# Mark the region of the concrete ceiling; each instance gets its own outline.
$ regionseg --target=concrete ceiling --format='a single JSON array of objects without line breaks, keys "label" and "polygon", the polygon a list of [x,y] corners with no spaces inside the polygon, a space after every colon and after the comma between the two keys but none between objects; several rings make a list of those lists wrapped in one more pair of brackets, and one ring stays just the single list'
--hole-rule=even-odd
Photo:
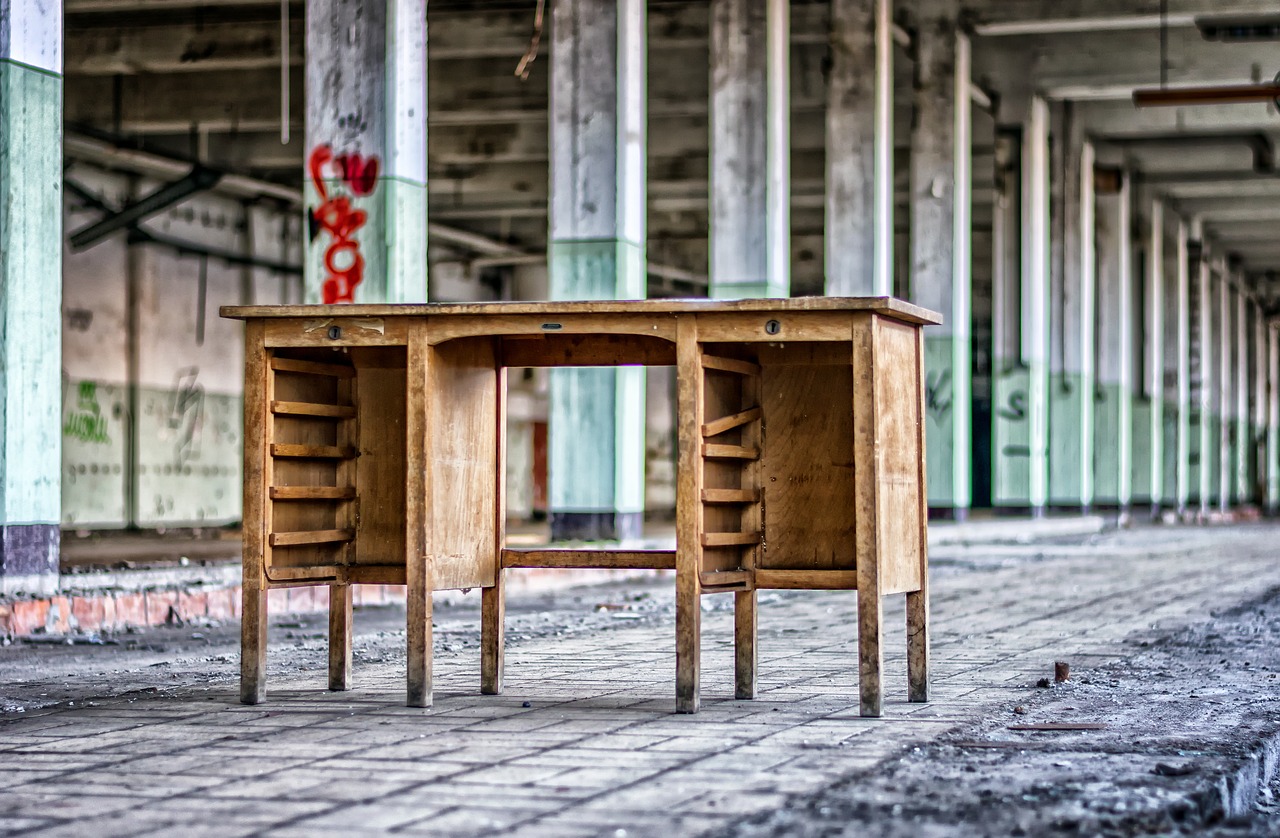
[{"label": "concrete ceiling", "polygon": [[[990,203],[993,125],[1017,123],[1031,93],[1047,96],[1109,154],[1119,154],[1140,172],[1145,197],[1165,197],[1179,213],[1201,216],[1208,237],[1258,279],[1280,270],[1280,248],[1267,230],[1280,220],[1280,177],[1271,151],[1280,140],[1280,120],[1274,106],[1263,104],[1135,110],[1129,99],[1134,86],[1240,83],[1271,79],[1280,69],[1280,42],[1224,43],[1205,40],[1193,23],[1196,15],[1277,14],[1274,0],[1167,0],[1163,45],[1159,0],[969,0],[961,14],[973,33],[974,77],[996,100],[994,119],[981,115],[975,122],[975,204]],[[66,0],[66,116],[69,132],[175,156],[291,187],[301,184],[303,4],[289,3],[289,142],[281,143],[281,4],[256,0]],[[429,61],[430,212],[432,219],[538,251],[545,243],[547,55],[535,62],[527,82],[512,73],[528,44],[535,0],[431,1]],[[650,7],[650,248],[682,270],[706,273],[707,74],[688,70],[708,63],[706,2],[651,2]],[[820,283],[827,2],[792,3],[793,200],[797,287]],[[912,68],[909,50],[897,50],[896,113],[901,187],[911,115]],[[911,6],[899,1],[898,21],[911,31]]]}]

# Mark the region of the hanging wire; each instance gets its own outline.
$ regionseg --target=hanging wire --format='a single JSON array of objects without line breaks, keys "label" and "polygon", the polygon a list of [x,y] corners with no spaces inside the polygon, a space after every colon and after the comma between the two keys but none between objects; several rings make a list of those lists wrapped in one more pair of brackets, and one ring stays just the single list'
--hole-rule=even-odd
[{"label": "hanging wire", "polygon": [[289,64],[290,56],[288,0],[280,0],[280,31],[281,53],[280,81],[281,87],[281,115],[280,140],[282,145],[288,145],[290,140],[289,111]]},{"label": "hanging wire", "polygon": [[545,0],[537,0],[534,21],[534,25],[529,46],[516,67],[514,75],[523,80],[528,80],[531,64],[537,59],[542,32],[545,7]]},{"label": "hanging wire", "polygon": [[1167,76],[1168,64],[1167,59],[1168,37],[1168,0],[1161,0],[1160,7],[1160,85],[1161,89],[1167,88]]}]

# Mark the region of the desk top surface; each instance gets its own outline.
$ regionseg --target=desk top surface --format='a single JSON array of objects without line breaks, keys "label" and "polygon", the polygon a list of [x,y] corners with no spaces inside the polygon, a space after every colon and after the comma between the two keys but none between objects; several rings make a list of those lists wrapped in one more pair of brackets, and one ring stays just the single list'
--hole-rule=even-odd
[{"label": "desk top surface", "polygon": [[943,318],[937,313],[892,297],[798,297],[800,298],[727,300],[695,299],[655,299],[651,300],[396,304],[290,305],[262,306],[224,306],[219,310],[222,317],[245,320],[302,317],[334,317],[509,316],[513,315],[628,314],[669,315],[690,313],[751,312],[873,312],[918,325],[939,325]]}]

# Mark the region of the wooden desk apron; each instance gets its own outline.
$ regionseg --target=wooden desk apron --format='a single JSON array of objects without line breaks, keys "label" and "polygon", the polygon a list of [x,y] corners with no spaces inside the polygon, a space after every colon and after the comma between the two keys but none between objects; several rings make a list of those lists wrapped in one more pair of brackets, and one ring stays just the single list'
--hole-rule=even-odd
[{"label": "wooden desk apron", "polygon": [[[330,689],[346,689],[350,681],[350,584],[407,584],[409,704],[428,707],[431,700],[431,591],[482,588],[482,692],[497,693],[502,687],[503,578],[507,569],[525,567],[615,567],[677,570],[677,711],[698,710],[700,595],[735,593],[736,697],[755,696],[756,589],[855,589],[858,595],[860,698],[863,715],[879,715],[881,705],[880,596],[907,592],[909,698],[928,699],[928,633],[922,326],[941,322],[934,313],[891,298],[801,298],[780,300],[224,307],[221,315],[246,321],[245,393],[244,590],[242,701],[253,704],[265,699],[266,591],[274,586],[325,585],[330,587]],[[678,369],[677,550],[509,550],[504,547],[505,368],[618,365],[672,365]]]}]

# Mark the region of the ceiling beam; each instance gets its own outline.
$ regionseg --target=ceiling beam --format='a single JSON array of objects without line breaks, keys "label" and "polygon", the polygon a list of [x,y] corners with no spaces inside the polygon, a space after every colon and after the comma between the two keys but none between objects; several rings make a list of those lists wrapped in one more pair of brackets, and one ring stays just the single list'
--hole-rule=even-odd
[{"label": "ceiling beam", "polygon": [[[280,63],[280,25],[278,21],[246,23],[189,23],[178,26],[150,26],[99,28],[69,31],[65,40],[64,71],[67,76],[151,73],[186,73],[233,69],[278,68]],[[290,65],[302,65],[304,29],[300,14],[289,22]]]}]

